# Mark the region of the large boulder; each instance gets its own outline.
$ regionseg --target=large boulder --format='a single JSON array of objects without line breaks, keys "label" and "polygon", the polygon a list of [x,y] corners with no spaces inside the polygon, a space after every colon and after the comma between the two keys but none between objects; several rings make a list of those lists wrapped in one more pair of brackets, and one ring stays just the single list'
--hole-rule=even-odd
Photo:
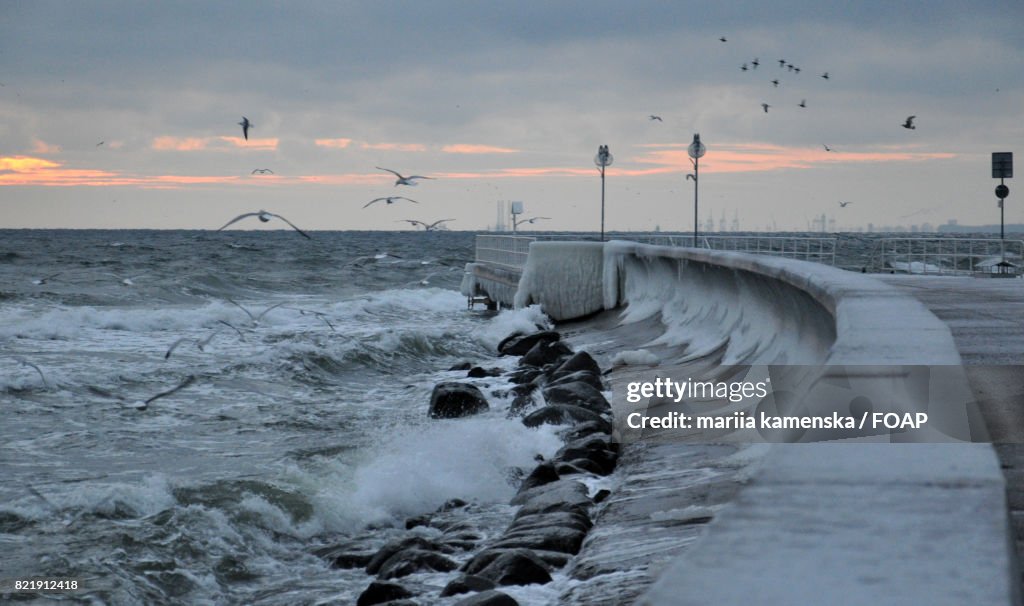
[{"label": "large boulder", "polygon": [[600,431],[611,434],[612,429],[611,424],[600,415],[590,410],[578,406],[563,404],[557,404],[544,407],[532,412],[523,418],[522,423],[528,427],[535,427],[545,424],[563,425],[567,424],[588,423],[592,422],[596,424]]},{"label": "large boulder", "polygon": [[572,528],[553,526],[545,527],[525,528],[506,532],[498,541],[493,544],[493,548],[525,548],[559,552],[569,554],[578,554],[587,533],[583,530]]},{"label": "large boulder", "polygon": [[426,571],[439,572],[449,572],[458,568],[458,564],[452,560],[438,553],[414,548],[398,551],[382,564],[378,573],[378,578],[385,580],[404,577],[414,573]]},{"label": "large boulder", "polygon": [[431,397],[428,413],[431,418],[458,418],[472,415],[489,410],[489,406],[483,393],[475,386],[468,384],[456,382],[445,382],[435,385]]},{"label": "large boulder", "polygon": [[500,355],[507,355],[520,356],[524,355],[539,342],[552,342],[557,341],[561,338],[558,332],[552,331],[540,331],[529,335],[515,334],[511,335],[500,342],[497,349]]},{"label": "large boulder", "polygon": [[560,341],[554,341],[550,342],[542,341],[535,345],[520,359],[519,364],[523,366],[541,367],[558,362],[571,355],[571,351],[568,346]]},{"label": "large boulder", "polygon": [[384,563],[397,553],[410,549],[425,550],[438,552],[453,553],[455,549],[433,540],[418,536],[412,536],[402,539],[398,539],[388,542],[377,551],[367,564],[365,570],[367,574],[377,575]]},{"label": "large boulder", "polygon": [[496,590],[490,590],[472,596],[459,601],[453,606],[518,606],[518,602],[507,594]]},{"label": "large boulder", "polygon": [[546,401],[550,404],[568,404],[582,407],[599,414],[611,412],[611,405],[600,391],[588,383],[581,381],[565,383],[544,387],[543,392]]},{"label": "large boulder", "polygon": [[491,580],[500,586],[511,585],[545,584],[552,580],[546,564],[538,556],[528,549],[510,549],[500,554],[476,574],[481,577]]},{"label": "large boulder", "polygon": [[577,508],[589,506],[593,503],[588,496],[588,489],[583,483],[573,480],[562,480],[543,485],[518,494],[510,501],[510,505],[523,505],[515,518],[538,513],[547,513],[553,511],[573,511]]},{"label": "large boulder", "polygon": [[590,371],[583,370],[567,373],[559,373],[556,371],[547,379],[546,386],[554,386],[566,383],[581,382],[587,383],[599,391],[604,391],[605,387],[600,375]]},{"label": "large boulder", "polygon": [[448,583],[440,593],[438,597],[447,597],[464,593],[478,592],[487,591],[493,589],[496,585],[493,581],[474,575],[463,575]]},{"label": "large boulder", "polygon": [[559,476],[555,469],[555,466],[553,462],[546,461],[536,466],[530,474],[524,479],[519,488],[518,492],[521,493],[536,487],[560,480]]},{"label": "large boulder", "polygon": [[552,374],[552,379],[556,379],[564,375],[579,371],[588,371],[597,375],[601,375],[601,369],[594,359],[586,351],[581,351],[574,354],[560,365]]},{"label": "large boulder", "polygon": [[362,593],[358,598],[356,602],[357,606],[370,606],[389,602],[413,596],[411,592],[397,584],[374,581]]}]

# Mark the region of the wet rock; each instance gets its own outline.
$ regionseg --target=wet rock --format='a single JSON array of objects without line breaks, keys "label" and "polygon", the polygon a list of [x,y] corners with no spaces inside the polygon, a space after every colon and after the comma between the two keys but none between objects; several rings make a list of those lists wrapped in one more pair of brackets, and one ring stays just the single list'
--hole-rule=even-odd
[{"label": "wet rock", "polygon": [[552,331],[540,331],[529,335],[515,334],[505,338],[498,346],[497,350],[500,355],[522,356],[526,354],[537,344],[543,342],[555,342],[559,341],[560,337],[559,333]]},{"label": "wet rock", "polygon": [[588,496],[588,488],[580,482],[573,480],[559,480],[559,481],[537,487],[517,495],[511,500],[510,504],[522,506],[515,519],[528,515],[556,511],[572,511],[576,509],[589,507],[592,503]]},{"label": "wet rock", "polygon": [[386,583],[374,581],[360,595],[356,604],[358,606],[369,606],[386,603],[392,601],[412,597],[412,593],[400,585],[392,583]]},{"label": "wet rock", "polygon": [[438,597],[447,597],[459,594],[466,593],[481,592],[493,589],[496,585],[493,581],[476,575],[463,575],[448,583],[440,593]]},{"label": "wet rock", "polygon": [[470,370],[473,365],[468,361],[463,361],[452,366],[447,370],[452,371],[463,371]]},{"label": "wet rock", "polygon": [[[581,459],[572,460],[565,463],[566,464],[588,473],[600,476],[608,475],[613,470],[610,470],[589,459]],[[563,475],[569,475],[564,473],[560,472]]]},{"label": "wet rock", "polygon": [[348,569],[364,568],[370,561],[374,554],[371,552],[349,552],[336,555],[331,561],[331,568]]},{"label": "wet rock", "polygon": [[537,401],[532,395],[516,396],[509,407],[508,413],[507,417],[511,418],[521,416],[525,414],[529,410],[539,405]]},{"label": "wet rock", "polygon": [[566,431],[562,436],[567,443],[587,436],[601,434],[609,435],[612,432],[604,430],[609,426],[599,422],[589,423],[579,424]]},{"label": "wet rock", "polygon": [[484,578],[491,580],[500,586],[509,585],[545,584],[552,580],[546,564],[538,556],[528,549],[511,549],[501,553],[476,574]]},{"label": "wet rock", "polygon": [[444,382],[436,385],[432,393],[428,413],[431,418],[458,418],[473,415],[488,410],[489,406],[482,392],[476,386],[455,382]]},{"label": "wet rock", "polygon": [[[517,549],[510,548],[488,548],[476,555],[463,565],[460,570],[468,574],[477,574],[501,555]],[[555,569],[562,568],[568,563],[572,556],[564,553],[539,550],[533,550],[532,555],[545,565],[549,571]]]},{"label": "wet rock", "polygon": [[432,514],[422,514],[422,515],[406,518],[405,523],[405,528],[408,530],[421,526],[430,526],[432,518]]},{"label": "wet rock", "polygon": [[611,406],[602,393],[591,385],[581,381],[546,386],[543,390],[544,397],[548,404],[566,404],[579,406],[600,414],[611,412]]},{"label": "wet rock", "polygon": [[593,498],[594,503],[600,503],[604,501],[611,493],[611,491],[607,489],[599,489]]},{"label": "wet rock", "polygon": [[523,367],[509,374],[509,379],[512,383],[519,384],[529,384],[537,377],[543,374],[543,370],[538,368],[530,367]]},{"label": "wet rock", "polygon": [[587,371],[599,375],[601,374],[601,369],[594,359],[586,351],[581,351],[574,354],[561,364],[552,375],[553,380],[568,374],[579,371]]},{"label": "wet rock", "polygon": [[414,549],[448,553],[452,553],[454,549],[447,547],[441,543],[417,536],[414,536],[389,542],[383,546],[378,550],[367,564],[365,569],[367,574],[376,575],[380,570],[383,564],[393,556],[402,551],[410,549]]},{"label": "wet rock", "polygon": [[589,371],[582,370],[564,374],[557,374],[557,378],[552,378],[546,382],[548,386],[553,386],[576,382],[582,382],[592,386],[599,391],[604,391],[605,387],[599,375]]},{"label": "wet rock", "polygon": [[525,416],[521,422],[528,427],[535,427],[545,424],[553,424],[557,425],[593,422],[605,433],[611,433],[612,428],[610,422],[605,419],[595,412],[578,406],[562,404],[545,406]]},{"label": "wet rock", "polygon": [[494,590],[490,590],[459,601],[453,606],[518,606],[518,602],[514,599],[501,591]]},{"label": "wet rock", "polygon": [[412,548],[400,551],[394,554],[381,565],[378,574],[378,578],[385,580],[407,576],[414,573],[426,571],[443,572],[448,572],[458,568],[458,564],[452,560],[436,552]]},{"label": "wet rock", "polygon": [[467,378],[472,378],[495,377],[501,375],[501,369],[496,368],[486,369],[485,368],[478,366],[470,368],[467,374]]},{"label": "wet rock", "polygon": [[578,511],[555,511],[557,512],[533,514],[517,517],[508,529],[510,533],[553,527],[562,527],[588,532],[594,524],[586,513]]},{"label": "wet rock", "polygon": [[552,342],[539,342],[522,357],[519,362],[520,366],[527,366],[540,367],[557,362],[563,358],[569,356],[572,352],[565,344],[560,341],[554,341]]},{"label": "wet rock", "polygon": [[520,486],[517,494],[531,489],[540,486],[559,480],[559,476],[552,462],[544,462],[534,468],[534,469],[523,481]]},{"label": "wet rock", "polygon": [[558,552],[569,554],[578,554],[586,534],[586,530],[553,526],[547,526],[507,532],[502,538],[493,544],[493,548],[525,548]]}]

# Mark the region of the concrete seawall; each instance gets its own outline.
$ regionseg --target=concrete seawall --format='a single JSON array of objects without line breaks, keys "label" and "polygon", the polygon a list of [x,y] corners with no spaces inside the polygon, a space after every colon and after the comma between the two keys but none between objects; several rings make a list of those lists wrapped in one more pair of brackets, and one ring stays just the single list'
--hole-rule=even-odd
[{"label": "concrete seawall", "polygon": [[[989,444],[885,444],[855,443],[773,444],[759,471],[714,519],[696,541],[663,570],[639,604],[723,604],[880,603],[997,604],[1018,603],[1016,573],[1002,472]],[[855,367],[857,379],[883,397],[916,398],[891,376],[893,365],[942,367],[932,378],[932,390],[958,402],[971,396],[950,330],[920,303],[876,279],[816,264],[776,258],[693,249],[648,246],[624,242],[596,243],[534,242],[515,300],[520,304],[536,302],[560,321],[606,309],[625,308],[626,314],[674,296],[677,327],[720,326],[724,343],[741,342],[745,363],[778,363],[793,351],[818,352],[826,366],[847,377]],[[970,430],[955,439],[977,438],[982,429],[966,410],[962,421]],[[755,325],[772,327],[751,337]]]}]

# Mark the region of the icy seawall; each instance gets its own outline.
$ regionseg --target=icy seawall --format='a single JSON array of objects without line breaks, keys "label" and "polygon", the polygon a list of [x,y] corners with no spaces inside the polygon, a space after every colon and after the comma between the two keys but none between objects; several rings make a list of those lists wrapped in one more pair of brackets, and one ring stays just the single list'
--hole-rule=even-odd
[{"label": "icy seawall", "polygon": [[[859,443],[773,444],[759,472],[713,520],[700,539],[660,573],[639,604],[742,604],[859,603],[1018,604],[1016,576],[1002,472],[989,444],[883,444]],[[558,321],[576,318],[619,307],[624,325],[658,313],[664,330],[651,344],[686,342],[687,356],[721,355],[721,363],[824,364],[857,371],[859,381],[877,384],[882,393],[902,386],[890,376],[893,365],[949,366],[939,379],[943,389],[959,397],[970,392],[948,327],[916,301],[869,277],[801,261],[704,250],[650,246],[625,242],[593,243],[535,242],[516,294],[516,304],[538,303]]]}]

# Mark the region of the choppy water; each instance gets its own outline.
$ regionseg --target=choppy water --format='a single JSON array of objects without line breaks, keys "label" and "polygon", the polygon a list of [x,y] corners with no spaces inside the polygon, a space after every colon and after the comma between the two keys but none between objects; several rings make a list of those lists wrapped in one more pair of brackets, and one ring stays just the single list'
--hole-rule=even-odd
[{"label": "choppy water", "polygon": [[[308,603],[352,600],[370,581],[363,572],[331,570],[313,552],[317,546],[353,540],[364,546],[379,545],[405,516],[430,511],[454,496],[477,502],[484,527],[488,506],[500,511],[514,491],[507,478],[509,468],[530,466],[537,452],[551,453],[559,445],[554,433],[531,431],[496,410],[485,417],[440,423],[425,418],[430,391],[438,380],[466,375],[443,370],[462,360],[499,364],[492,354],[495,343],[524,319],[469,311],[457,290],[464,263],[472,257],[472,233],[318,233],[311,243],[289,232],[230,233],[121,231],[20,231],[0,233],[0,497],[0,579],[24,575],[83,578],[88,589],[72,599],[97,603]],[[139,410],[137,404],[191,377],[192,384]],[[278,303],[256,323],[229,298],[256,314]],[[179,338],[185,338],[167,359],[164,353]],[[384,525],[368,534],[367,524]]]}]

